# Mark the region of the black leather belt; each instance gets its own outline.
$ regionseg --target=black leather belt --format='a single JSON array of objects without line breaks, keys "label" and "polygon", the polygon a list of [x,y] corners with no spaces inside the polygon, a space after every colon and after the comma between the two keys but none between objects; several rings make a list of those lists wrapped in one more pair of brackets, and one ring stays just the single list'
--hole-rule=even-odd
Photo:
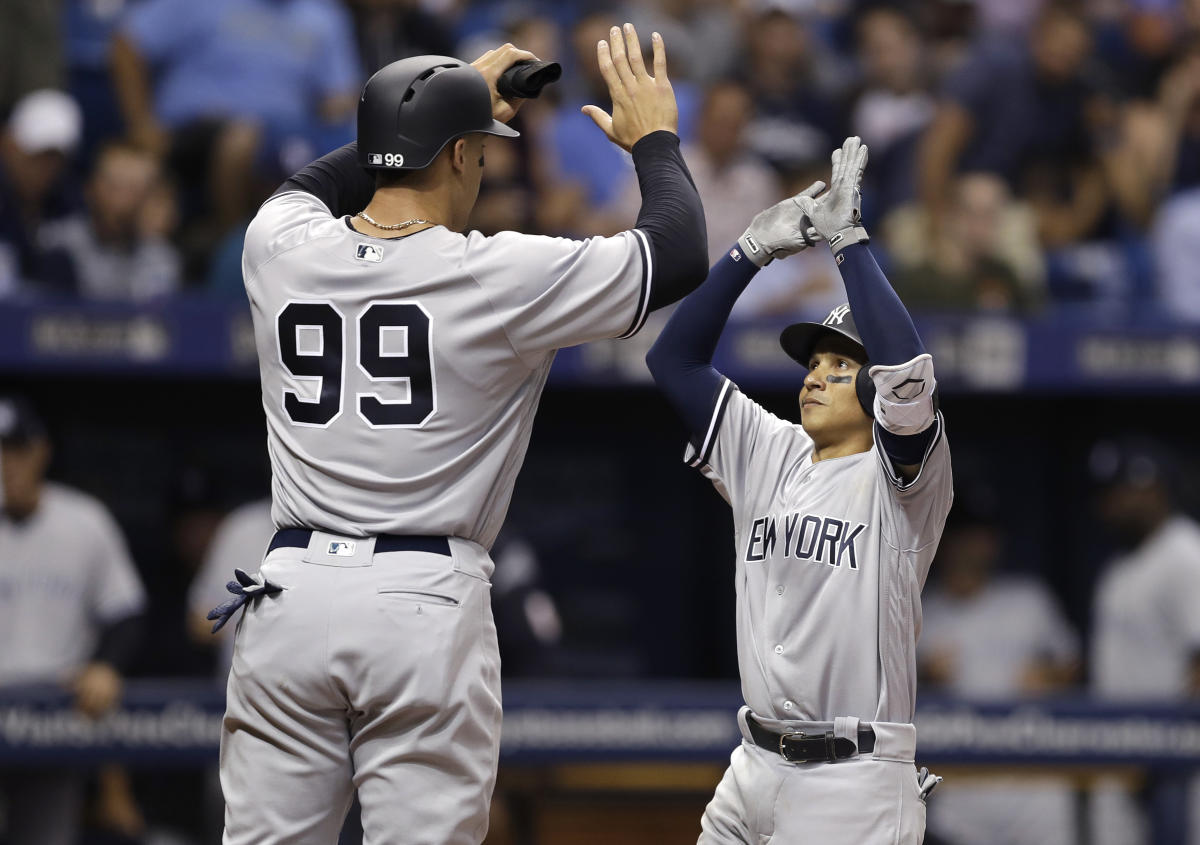
[{"label": "black leather belt", "polygon": [[[451,556],[448,538],[444,536],[428,535],[400,535],[384,534],[375,536],[374,553],[406,551],[415,551]],[[307,548],[313,533],[311,529],[287,528],[276,531],[269,545],[268,552],[284,547]]]},{"label": "black leather belt", "polygon": [[859,727],[857,750],[853,741],[846,737],[836,737],[831,729],[823,732],[790,731],[781,734],[768,729],[747,713],[746,719],[751,736],[758,746],[779,754],[787,761],[792,763],[833,762],[838,759],[845,759],[859,754],[872,752],[875,744],[875,734],[871,727]]}]

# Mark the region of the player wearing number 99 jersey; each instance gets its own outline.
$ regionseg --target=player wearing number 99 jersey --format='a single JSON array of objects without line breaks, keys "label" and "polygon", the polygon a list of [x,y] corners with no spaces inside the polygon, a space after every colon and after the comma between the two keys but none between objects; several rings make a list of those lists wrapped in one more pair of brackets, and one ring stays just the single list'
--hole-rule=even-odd
[{"label": "player wearing number 99 jersey", "polygon": [[227,804],[224,845],[333,842],[355,790],[359,794],[366,842],[478,843],[486,832],[500,733],[499,660],[488,595],[489,549],[502,523],[556,348],[601,338],[633,335],[651,311],[683,296],[703,278],[706,251],[702,208],[678,150],[675,101],[666,78],[661,39],[655,38],[655,76],[646,73],[635,33],[629,27],[598,48],[614,104],[613,116],[588,108],[609,137],[632,152],[644,198],[635,230],[581,241],[510,233],[462,233],[479,189],[486,135],[516,135],[504,125],[518,105],[494,93],[500,72],[531,55],[506,44],[469,65],[448,57],[416,57],[385,67],[365,86],[359,112],[359,143],[334,152],[294,175],[260,210],[246,234],[243,267],[254,323],[272,468],[274,537],[258,576],[237,572],[233,599],[209,615],[222,624],[241,607],[222,734],[221,777]]}]

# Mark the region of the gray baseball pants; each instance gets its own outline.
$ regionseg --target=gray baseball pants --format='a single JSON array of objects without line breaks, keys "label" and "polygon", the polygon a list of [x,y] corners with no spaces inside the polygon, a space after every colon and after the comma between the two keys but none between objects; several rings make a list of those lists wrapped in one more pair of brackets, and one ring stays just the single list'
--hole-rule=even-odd
[{"label": "gray baseball pants", "polygon": [[315,531],[307,549],[280,547],[266,556],[261,574],[284,589],[280,594],[258,598],[244,611],[237,634],[221,740],[220,773],[226,803],[224,845],[332,845],[356,790],[362,807],[364,845],[478,845],[486,833],[498,758],[501,721],[499,658],[489,597],[492,562],[483,547],[451,537],[451,556],[410,551],[373,554],[374,538],[347,538]]},{"label": "gray baseball pants", "polygon": [[925,832],[926,806],[919,794],[918,777],[914,764],[915,730],[911,724],[871,723],[877,736],[874,752],[832,762],[793,764],[753,743],[745,723],[745,708],[738,718],[745,741],[731,755],[731,762],[703,816],[698,845],[804,845],[920,845]]}]

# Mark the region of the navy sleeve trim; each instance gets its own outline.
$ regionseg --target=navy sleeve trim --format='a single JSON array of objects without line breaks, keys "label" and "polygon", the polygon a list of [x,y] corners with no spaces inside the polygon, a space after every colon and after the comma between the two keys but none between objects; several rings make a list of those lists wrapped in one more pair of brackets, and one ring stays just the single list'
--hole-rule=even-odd
[{"label": "navy sleeve trim", "polygon": [[708,463],[732,392],[733,384],[729,379],[725,378],[716,399],[708,428],[702,440],[691,442],[696,453],[687,461],[689,466],[698,467]]},{"label": "navy sleeve trim", "polygon": [[640,246],[642,269],[641,289],[637,309],[632,323],[627,331],[618,337],[622,339],[631,337],[639,332],[644,325],[650,312],[649,305],[652,290],[653,278],[653,262],[652,253],[647,236],[639,229],[632,230]]},{"label": "navy sleeve trim", "polygon": [[[917,474],[910,480],[906,480],[898,476],[892,463],[892,459],[880,445],[877,450],[881,464],[893,486],[898,492],[906,492],[916,487],[920,481],[930,456],[944,435],[944,420],[940,411],[936,414],[933,426],[934,434],[927,446],[921,459]],[[879,423],[875,423],[877,443],[879,434],[882,429],[877,428]]]}]

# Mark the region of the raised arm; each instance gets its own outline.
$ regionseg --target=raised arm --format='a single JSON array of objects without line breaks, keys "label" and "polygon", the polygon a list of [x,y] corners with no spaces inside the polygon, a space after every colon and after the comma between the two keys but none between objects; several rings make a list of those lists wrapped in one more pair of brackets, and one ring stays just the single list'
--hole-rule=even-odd
[{"label": "raised arm", "polygon": [[879,442],[903,477],[915,477],[931,440],[936,436],[933,365],[908,312],[880,269],[868,247],[868,236],[861,224],[859,187],[867,159],[867,150],[858,137],[851,137],[834,153],[830,192],[816,200],[806,197],[797,200],[819,234],[827,240],[835,256],[846,290],[849,304],[869,359],[869,372],[876,387],[875,415]]},{"label": "raised arm", "polygon": [[743,236],[711,270],[703,284],[678,306],[647,355],[646,361],[656,382],[694,434],[703,434],[711,419],[713,409],[723,385],[723,377],[712,365],[713,354],[734,303],[759,269],[771,260],[793,254],[815,242],[815,233],[809,229],[798,204],[801,197],[810,198],[824,189],[824,183],[818,181],[800,194],[775,205],[756,216]]},{"label": "raised arm", "polygon": [[654,269],[649,305],[652,311],[677,301],[696,288],[704,278],[707,266],[707,237],[702,204],[679,149],[676,100],[667,74],[665,46],[661,35],[653,33],[653,77],[647,71],[634,25],[626,23],[623,30],[612,26],[609,39],[596,45],[599,67],[614,106],[611,115],[593,104],[582,108],[613,142],[633,155],[643,201],[635,226],[647,235]]}]

